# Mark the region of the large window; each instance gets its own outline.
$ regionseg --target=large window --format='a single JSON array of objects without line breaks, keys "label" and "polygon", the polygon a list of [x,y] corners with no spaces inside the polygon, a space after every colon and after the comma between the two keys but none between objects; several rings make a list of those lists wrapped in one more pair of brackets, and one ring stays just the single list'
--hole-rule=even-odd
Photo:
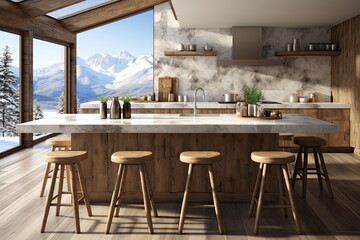
[{"label": "large window", "polygon": [[[34,100],[33,107],[33,118],[34,120],[49,116],[53,114],[64,113],[64,81],[65,77],[64,72],[64,46],[48,42],[42,40],[34,39],[33,61],[34,65],[33,80],[33,96]],[[42,137],[44,133],[34,133],[34,138]]]},{"label": "large window", "polygon": [[151,95],[153,92],[153,11],[151,10],[122,20],[81,33],[77,35],[77,95],[81,103],[97,100],[99,96],[123,96],[138,97],[144,95]]},{"label": "large window", "polygon": [[18,35],[2,31],[0,31],[0,153],[20,145],[20,139],[19,135],[16,131],[16,126],[20,121],[20,91],[19,68],[19,56],[20,36]]}]

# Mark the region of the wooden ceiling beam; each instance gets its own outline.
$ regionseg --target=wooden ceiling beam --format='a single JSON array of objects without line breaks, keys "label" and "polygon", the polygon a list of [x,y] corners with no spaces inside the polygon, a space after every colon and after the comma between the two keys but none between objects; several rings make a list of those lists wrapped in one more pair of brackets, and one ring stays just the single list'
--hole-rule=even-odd
[{"label": "wooden ceiling beam", "polygon": [[55,0],[57,1],[51,0],[27,0],[19,3],[19,5],[26,14],[32,17],[36,17],[44,15],[48,13],[68,6],[84,1],[85,0],[71,0],[61,1]]},{"label": "wooden ceiling beam", "polygon": [[18,5],[10,1],[0,0],[0,28],[2,28],[20,32],[23,31],[33,31],[34,36],[53,41],[59,43],[67,44],[76,42],[76,34],[73,33],[64,28],[56,21],[45,16],[42,16],[37,18],[33,18],[23,13],[23,12]]},{"label": "wooden ceiling beam", "polygon": [[68,17],[61,20],[63,26],[70,31],[75,32],[79,32],[116,20],[133,15],[133,14],[138,13],[151,8],[156,5],[169,1],[167,0],[121,0],[104,5],[97,8]]}]

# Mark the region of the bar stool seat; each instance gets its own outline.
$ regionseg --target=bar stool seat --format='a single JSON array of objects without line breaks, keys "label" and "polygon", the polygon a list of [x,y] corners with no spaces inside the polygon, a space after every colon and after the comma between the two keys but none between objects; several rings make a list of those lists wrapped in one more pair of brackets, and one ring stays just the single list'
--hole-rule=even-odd
[{"label": "bar stool seat", "polygon": [[178,233],[180,234],[182,233],[185,219],[188,202],[188,198],[193,171],[193,167],[197,165],[207,165],[208,167],[209,178],[212,191],[215,212],[217,220],[219,232],[222,234],[224,233],[223,227],[223,223],[221,217],[220,205],[217,194],[216,189],[214,178],[213,163],[220,160],[220,153],[212,151],[187,151],[180,154],[180,161],[189,164],[188,172],[184,194],[180,216],[179,226],[178,229]]},{"label": "bar stool seat", "polygon": [[51,138],[50,138],[46,140],[46,144],[47,144],[53,147],[58,148],[71,148],[71,137],[69,136],[59,136]]},{"label": "bar stool seat", "polygon": [[275,151],[260,151],[258,152],[254,152],[251,154],[251,158],[254,162],[268,164],[285,164],[289,163],[294,162],[295,159],[293,154],[287,152]]},{"label": "bar stool seat", "polygon": [[220,153],[219,152],[209,151],[189,151],[185,152],[182,152],[180,155],[180,161],[185,163],[192,164],[211,164],[215,162],[220,160],[219,155],[220,157]]},{"label": "bar stool seat", "polygon": [[286,185],[287,192],[291,207],[293,216],[298,234],[301,234],[301,228],[300,221],[298,216],[293,198],[292,191],[290,184],[288,172],[287,164],[295,161],[294,155],[288,152],[278,151],[260,151],[256,152],[251,152],[251,158],[253,162],[259,163],[259,170],[256,181],[254,190],[252,196],[249,212],[249,217],[253,215],[254,207],[257,202],[256,213],[254,230],[254,234],[257,234],[259,229],[260,218],[264,193],[266,175],[268,165],[277,167],[277,174],[279,190],[279,204],[270,206],[263,206],[268,207],[284,208],[284,215],[287,216],[287,200],[284,194],[283,177],[284,177]]},{"label": "bar stool seat", "polygon": [[149,158],[152,154],[152,152],[148,151],[120,151],[112,154],[111,159],[112,162],[120,164],[142,164],[151,161],[151,158]]},{"label": "bar stool seat", "polygon": [[326,146],[327,144],[326,140],[318,137],[306,136],[298,136],[293,138],[293,142],[298,145],[306,147],[317,147]]},{"label": "bar stool seat", "polygon": [[[86,151],[55,151],[49,153],[45,155],[45,160],[46,162],[55,164],[54,171],[48,196],[46,205],[41,229],[42,234],[45,230],[46,224],[49,212],[51,206],[56,206],[56,216],[59,216],[61,206],[72,206],[74,209],[74,216],[76,228],[76,233],[80,233],[80,223],[79,216],[78,203],[83,200],[87,209],[88,215],[92,217],[92,213],[84,178],[81,168],[80,162],[86,159],[88,155]],[[71,175],[72,181],[71,192],[63,192],[63,183],[64,177],[65,165],[69,167]],[[62,204],[62,194],[72,194],[72,204]],[[54,196],[55,184],[56,184],[57,174],[59,170],[60,166],[60,171],[58,191],[58,195]],[[79,180],[82,196],[83,197],[78,198],[77,185],[77,179],[77,175]],[[52,202],[57,199],[56,203]]]},{"label": "bar stool seat", "polygon": [[129,165],[138,165],[141,183],[143,197],[148,227],[149,233],[151,234],[154,232],[153,227],[151,215],[150,208],[152,209],[155,217],[158,216],[156,207],[155,206],[154,197],[151,185],[146,166],[145,164],[151,160],[152,151],[119,151],[112,154],[111,159],[113,163],[119,164],[115,187],[113,192],[110,206],[108,216],[105,233],[108,234],[110,231],[111,224],[114,216],[119,216],[121,198],[123,195],[127,169]]},{"label": "bar stool seat", "polygon": [[[50,138],[46,140],[46,144],[50,146],[51,146],[51,151],[71,150],[71,137],[69,136],[59,136],[51,138]],[[47,164],[43,178],[41,190],[40,197],[43,197],[46,187],[50,172],[52,172],[51,167],[52,163],[47,163]],[[70,177],[70,171],[71,170],[67,169],[66,170],[67,183],[68,191],[70,191],[70,184],[71,186]]]},{"label": "bar stool seat", "polygon": [[[323,189],[322,177],[324,177],[330,197],[333,199],[334,197],[332,190],[331,185],[321,148],[322,147],[327,145],[327,140],[317,137],[307,136],[301,137],[294,137],[293,142],[298,145],[299,145],[299,149],[292,178],[292,187],[294,187],[298,174],[302,182],[302,198],[306,200],[307,176],[309,174],[316,174],[319,182],[320,190],[324,190]],[[308,155],[309,149],[313,149],[314,160],[315,164],[315,168],[308,168]],[[304,153],[304,157],[302,160],[302,153]]]}]

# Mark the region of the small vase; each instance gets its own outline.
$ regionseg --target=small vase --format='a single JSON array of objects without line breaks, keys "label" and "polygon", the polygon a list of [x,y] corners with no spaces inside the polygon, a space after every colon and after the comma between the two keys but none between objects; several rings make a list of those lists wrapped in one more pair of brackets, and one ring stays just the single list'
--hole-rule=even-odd
[{"label": "small vase", "polygon": [[255,104],[248,104],[248,116],[251,117],[256,117],[257,113],[257,105]]},{"label": "small vase", "polygon": [[106,102],[104,103],[100,103],[99,106],[99,111],[100,119],[106,119],[107,117],[107,104]]},{"label": "small vase", "polygon": [[131,118],[131,104],[129,102],[125,102],[123,105],[123,117],[124,119],[128,119]]},{"label": "small vase", "polygon": [[110,119],[120,119],[121,117],[121,107],[119,102],[118,97],[114,97],[111,103],[110,110]]}]

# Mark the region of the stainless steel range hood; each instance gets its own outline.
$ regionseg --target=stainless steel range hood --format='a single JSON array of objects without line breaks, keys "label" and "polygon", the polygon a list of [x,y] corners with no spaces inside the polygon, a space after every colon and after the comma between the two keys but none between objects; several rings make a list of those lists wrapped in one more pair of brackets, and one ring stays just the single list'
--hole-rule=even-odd
[{"label": "stainless steel range hood", "polygon": [[283,59],[264,59],[262,55],[262,27],[232,27],[233,39],[232,60],[218,60],[218,65],[223,66],[231,66],[235,65],[246,66],[260,66],[279,65],[283,64]]}]

